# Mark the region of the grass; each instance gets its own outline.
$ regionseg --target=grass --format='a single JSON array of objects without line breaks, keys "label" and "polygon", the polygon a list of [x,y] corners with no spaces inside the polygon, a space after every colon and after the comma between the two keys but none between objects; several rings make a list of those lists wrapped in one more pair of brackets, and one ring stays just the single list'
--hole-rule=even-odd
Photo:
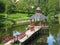
[{"label": "grass", "polygon": [[[25,14],[17,13],[15,14],[8,14],[8,18],[10,18],[8,20],[3,22],[5,24],[10,24],[12,20],[16,21],[25,20],[29,18],[28,15],[29,14]],[[0,15],[4,15],[5,17],[5,14],[4,13],[0,13]],[[6,20],[5,18],[4,20]]]},{"label": "grass", "polygon": [[26,19],[30,18],[28,16],[28,14],[22,14],[18,13],[16,14],[12,14],[8,15],[8,18],[12,19],[16,21]]},{"label": "grass", "polygon": [[[8,18],[18,21],[16,20],[27,19],[29,18],[28,15],[28,14],[17,13],[15,14],[8,14]],[[6,14],[2,13],[0,13],[0,15],[6,16]]]},{"label": "grass", "polygon": [[[29,19],[28,14],[25,14],[17,13],[15,14],[8,14],[8,18],[14,20],[18,21],[19,20],[28,19],[28,17]],[[4,15],[5,16],[7,14],[1,13],[0,14],[0,15]]]},{"label": "grass", "polygon": [[29,24],[30,23],[25,23],[17,25],[16,25],[12,27],[11,26],[11,30],[16,30],[20,32],[21,32],[25,31],[27,27]]}]

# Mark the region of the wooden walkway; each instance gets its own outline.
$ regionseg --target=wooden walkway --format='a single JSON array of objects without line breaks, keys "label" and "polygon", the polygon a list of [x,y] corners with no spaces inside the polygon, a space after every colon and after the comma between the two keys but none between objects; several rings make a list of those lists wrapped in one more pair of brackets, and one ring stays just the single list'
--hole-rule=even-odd
[{"label": "wooden walkway", "polygon": [[[15,42],[13,41],[17,41],[17,38],[19,42],[22,43],[29,39],[34,33],[38,31],[42,28],[44,27],[40,26],[35,26],[33,31],[29,30],[26,31],[21,33],[21,34],[12,39],[5,43],[3,44],[6,45],[11,45],[11,44]],[[45,28],[49,26],[44,26]]]}]

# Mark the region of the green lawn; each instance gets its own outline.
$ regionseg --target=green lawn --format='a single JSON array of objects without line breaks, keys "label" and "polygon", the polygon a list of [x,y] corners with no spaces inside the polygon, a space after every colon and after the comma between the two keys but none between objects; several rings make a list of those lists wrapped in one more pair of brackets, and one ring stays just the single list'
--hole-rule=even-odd
[{"label": "green lawn", "polygon": [[[29,18],[28,15],[29,14],[25,14],[17,13],[15,14],[8,14],[8,18],[14,20],[18,21],[19,20],[28,19]],[[0,15],[6,16],[6,14],[2,13],[0,13]]]},{"label": "green lawn", "polygon": [[[26,19],[30,18],[28,16],[28,14],[25,14],[18,13],[14,14],[8,14],[8,18],[18,21],[19,20]],[[2,13],[0,13],[0,15],[2,15],[6,16],[6,14]]]},{"label": "green lawn", "polygon": [[19,20],[28,19],[28,17],[29,19],[28,14],[24,14],[18,13],[16,14],[12,14],[8,15],[8,18],[18,21]]},{"label": "green lawn", "polygon": [[[8,14],[8,18],[10,18],[8,20],[3,22],[5,24],[10,24],[12,20],[14,21],[18,21],[28,19],[28,17],[29,19],[28,14],[25,14],[18,13],[14,14]],[[0,15],[4,15],[5,16],[7,14],[1,13],[0,14]],[[5,19],[4,18],[4,20],[5,20]]]}]

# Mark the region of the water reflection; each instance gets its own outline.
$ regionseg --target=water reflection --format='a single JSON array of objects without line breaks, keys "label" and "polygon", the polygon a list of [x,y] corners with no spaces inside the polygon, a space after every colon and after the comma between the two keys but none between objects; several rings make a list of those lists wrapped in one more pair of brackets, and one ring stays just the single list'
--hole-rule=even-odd
[{"label": "water reflection", "polygon": [[33,45],[49,45],[46,43],[42,43],[38,42]]},{"label": "water reflection", "polygon": [[47,36],[47,41],[48,45],[53,45],[54,43],[55,42],[56,42],[53,36],[51,35],[53,34],[49,34],[48,38]]},{"label": "water reflection", "polygon": [[60,29],[59,27],[59,31],[56,37],[57,44],[60,45]]},{"label": "water reflection", "polygon": [[60,45],[60,38],[58,33],[57,36],[56,40],[58,44],[59,45]]}]

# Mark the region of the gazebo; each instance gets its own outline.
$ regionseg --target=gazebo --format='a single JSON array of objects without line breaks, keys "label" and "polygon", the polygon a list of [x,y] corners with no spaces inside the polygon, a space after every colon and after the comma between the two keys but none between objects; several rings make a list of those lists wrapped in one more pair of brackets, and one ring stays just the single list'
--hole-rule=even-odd
[{"label": "gazebo", "polygon": [[47,17],[41,13],[41,9],[38,7],[37,7],[36,12],[32,17],[31,15],[30,20],[38,21],[42,21],[46,19],[47,19]]},{"label": "gazebo", "polygon": [[[41,13],[41,9],[38,7],[37,6],[36,13],[32,16],[30,18],[30,30],[34,30],[34,26],[38,25],[45,26],[47,24],[44,22],[47,18],[47,17]],[[36,23],[37,22],[39,23]]]}]

